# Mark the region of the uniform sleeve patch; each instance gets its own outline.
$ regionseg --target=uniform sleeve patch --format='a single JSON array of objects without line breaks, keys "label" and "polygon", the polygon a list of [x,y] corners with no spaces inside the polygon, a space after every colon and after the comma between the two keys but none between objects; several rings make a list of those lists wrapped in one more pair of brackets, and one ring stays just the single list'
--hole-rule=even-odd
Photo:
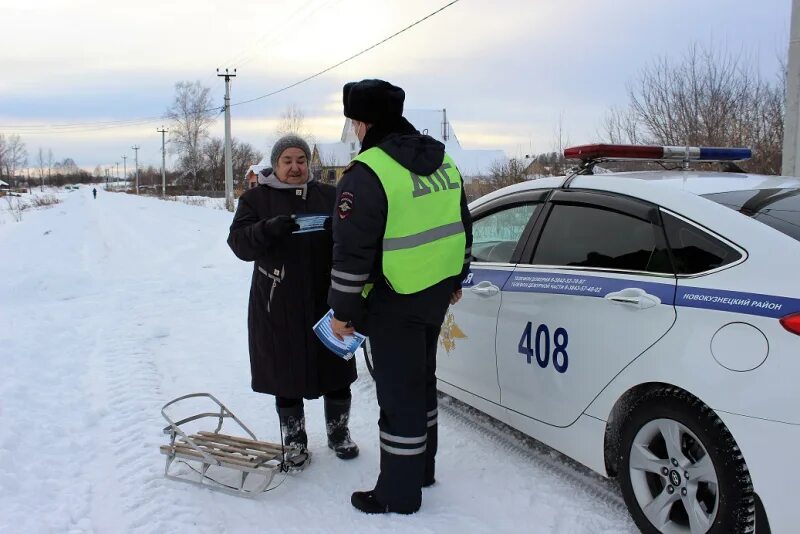
[{"label": "uniform sleeve patch", "polygon": [[342,192],[337,203],[337,212],[340,219],[343,220],[347,218],[351,214],[354,207],[354,195],[350,192]]}]

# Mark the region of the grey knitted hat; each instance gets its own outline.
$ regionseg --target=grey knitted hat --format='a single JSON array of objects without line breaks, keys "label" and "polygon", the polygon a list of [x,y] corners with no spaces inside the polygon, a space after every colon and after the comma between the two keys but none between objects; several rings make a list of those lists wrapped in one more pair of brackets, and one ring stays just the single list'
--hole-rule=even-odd
[{"label": "grey knitted hat", "polygon": [[273,168],[277,168],[277,163],[280,156],[287,148],[297,148],[302,150],[305,154],[308,161],[310,162],[311,156],[309,145],[300,137],[293,134],[289,134],[278,139],[272,148],[270,161]]}]

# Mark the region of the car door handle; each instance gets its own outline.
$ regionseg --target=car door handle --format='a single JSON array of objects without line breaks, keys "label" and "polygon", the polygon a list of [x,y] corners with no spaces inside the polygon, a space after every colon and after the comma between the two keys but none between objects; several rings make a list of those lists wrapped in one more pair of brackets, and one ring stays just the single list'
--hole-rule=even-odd
[{"label": "car door handle", "polygon": [[641,304],[641,299],[637,297],[612,296],[606,296],[606,299],[611,301],[629,304],[634,304],[638,305]]},{"label": "car door handle", "polygon": [[604,298],[611,301],[627,305],[640,309],[647,309],[661,304],[661,300],[657,296],[649,294],[641,288],[627,288],[620,291],[607,294]]},{"label": "car door handle", "polygon": [[483,281],[478,284],[470,288],[470,291],[478,295],[487,297],[495,295],[500,292],[500,288],[488,281]]}]

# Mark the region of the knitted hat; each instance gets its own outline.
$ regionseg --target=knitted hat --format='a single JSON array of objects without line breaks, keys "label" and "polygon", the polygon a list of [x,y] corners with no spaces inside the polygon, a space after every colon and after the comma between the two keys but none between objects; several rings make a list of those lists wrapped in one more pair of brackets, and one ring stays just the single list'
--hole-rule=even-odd
[{"label": "knitted hat", "polygon": [[300,137],[293,134],[289,134],[278,139],[272,148],[270,161],[273,168],[277,167],[278,160],[284,151],[289,148],[298,148],[304,152],[308,161],[311,159],[311,153],[308,143]]},{"label": "knitted hat", "polygon": [[367,79],[359,82],[350,82],[344,85],[343,92],[344,115],[348,118],[371,124],[376,124],[392,119],[396,119],[402,117],[405,94],[402,89],[385,81],[376,79]]}]

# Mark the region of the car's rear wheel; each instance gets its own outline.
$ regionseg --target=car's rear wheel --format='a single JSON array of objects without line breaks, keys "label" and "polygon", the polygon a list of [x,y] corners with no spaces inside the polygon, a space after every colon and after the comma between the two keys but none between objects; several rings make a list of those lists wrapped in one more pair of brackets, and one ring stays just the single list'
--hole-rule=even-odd
[{"label": "car's rear wheel", "polygon": [[730,534],[753,532],[755,517],[753,488],[746,464],[732,436],[718,416],[700,401],[679,388],[661,387],[650,391],[639,398],[630,407],[626,423],[621,432],[619,467],[620,482],[625,500],[636,524],[644,533],[685,534],[723,533]]}]

